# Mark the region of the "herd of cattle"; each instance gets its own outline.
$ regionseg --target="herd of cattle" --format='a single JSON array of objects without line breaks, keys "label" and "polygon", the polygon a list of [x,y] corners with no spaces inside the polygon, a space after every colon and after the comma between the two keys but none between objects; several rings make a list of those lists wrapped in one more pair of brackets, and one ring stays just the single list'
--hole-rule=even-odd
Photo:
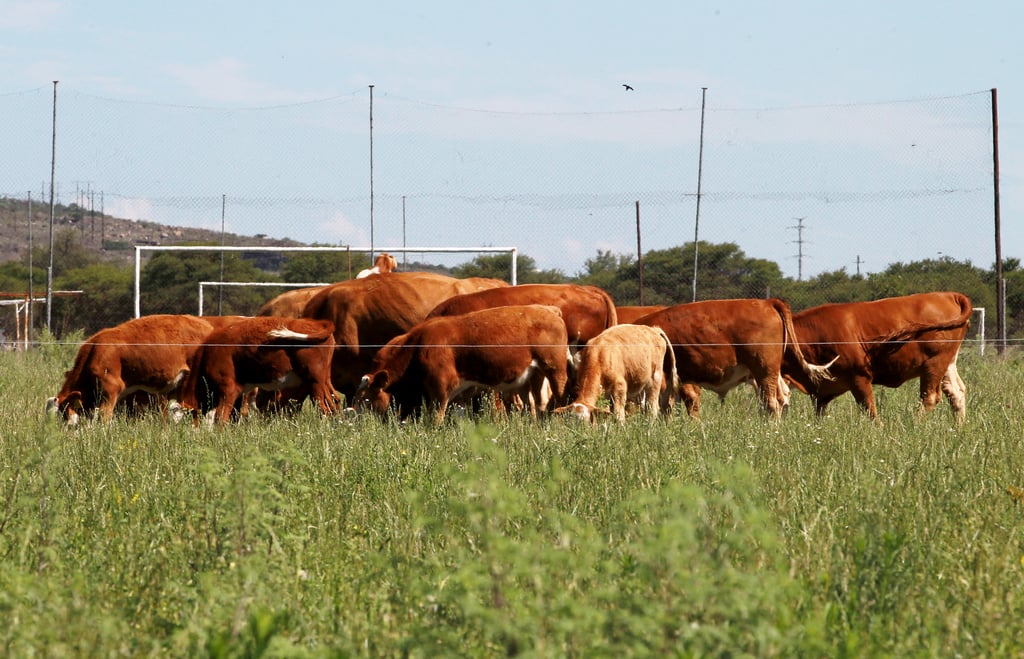
[{"label": "herd of cattle", "polygon": [[[623,420],[629,408],[665,415],[680,398],[691,417],[699,414],[701,388],[723,396],[741,383],[753,384],[764,412],[777,418],[789,401],[791,387],[810,396],[822,415],[831,401],[848,390],[873,419],[878,417],[872,385],[895,387],[919,377],[921,410],[931,410],[945,393],[959,422],[965,418],[965,387],[955,363],[973,311],[969,298],[957,292],[935,292],[857,303],[828,304],[795,313],[780,299],[711,300],[664,307],[617,307],[609,295],[598,287],[569,284],[510,284],[486,277],[461,279],[423,272],[390,272],[385,270],[323,287],[290,291],[271,300],[254,316],[147,315],[98,332],[82,344],[57,396],[47,401],[47,409],[71,424],[84,417],[110,420],[119,402],[174,401],[198,423],[204,416],[221,423],[252,408],[300,404],[308,397],[328,416],[342,406],[405,418],[427,413],[440,422],[451,401],[465,401],[476,410],[486,394],[502,409],[562,413],[590,419],[606,413]],[[603,394],[612,409],[597,408]]]}]

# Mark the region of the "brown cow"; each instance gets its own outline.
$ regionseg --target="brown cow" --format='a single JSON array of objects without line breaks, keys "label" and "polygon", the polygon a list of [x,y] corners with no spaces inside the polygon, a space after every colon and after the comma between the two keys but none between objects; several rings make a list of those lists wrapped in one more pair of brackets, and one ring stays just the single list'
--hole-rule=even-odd
[{"label": "brown cow", "polygon": [[336,408],[333,389],[330,384],[330,364],[334,343],[333,337],[334,325],[328,321],[266,317],[252,317],[211,332],[196,352],[193,366],[182,386],[181,408],[202,414],[213,409],[215,422],[226,423],[239,397],[257,388],[266,391],[286,391],[292,399],[302,400],[307,395],[311,396],[324,414],[331,414]]},{"label": "brown cow", "polygon": [[798,389],[812,396],[818,413],[824,415],[827,405],[834,399],[849,390],[873,420],[878,418],[872,384],[894,388],[913,378],[919,378],[922,413],[932,410],[945,392],[958,422],[964,421],[966,388],[957,370],[956,362],[960,347],[966,335],[973,308],[969,297],[957,292],[936,292],[889,298],[866,302],[828,304],[808,309],[792,316],[796,332],[810,361],[821,361],[839,358],[829,371],[836,377],[830,381],[812,381],[787,361],[784,365],[784,374]]},{"label": "brown cow", "polygon": [[626,419],[626,401],[632,401],[647,409],[650,415],[656,417],[660,411],[670,413],[674,403],[674,395],[677,387],[675,358],[669,338],[660,328],[643,325],[620,324],[607,329],[592,340],[576,355],[579,391],[574,402],[554,411],[572,413],[582,420],[594,420],[596,413],[609,413],[594,406],[603,391],[607,393],[611,403],[611,411],[622,424]]},{"label": "brown cow", "polygon": [[497,289],[487,290],[455,296],[440,303],[428,314],[428,318],[459,315],[472,311],[501,306],[536,304],[556,306],[560,309],[567,328],[570,348],[575,351],[606,329],[618,323],[615,305],[609,295],[599,287],[570,284],[523,284]]},{"label": "brown cow", "polygon": [[385,252],[378,255],[375,260],[374,265],[370,268],[362,270],[356,275],[356,278],[364,278],[376,274],[380,274],[392,272],[397,269],[397,261],[395,257]]},{"label": "brown cow", "polygon": [[667,308],[667,305],[624,305],[616,307],[617,315],[617,322],[620,324],[632,324],[637,319],[641,317]]},{"label": "brown cow", "polygon": [[567,379],[568,341],[565,325],[557,308],[543,305],[523,305],[489,308],[456,317],[439,317],[425,320],[407,333],[394,339],[378,352],[369,373],[363,377],[358,396],[359,401],[382,415],[386,414],[393,400],[402,419],[419,412],[425,404],[434,411],[436,423],[443,421],[449,401],[463,392],[484,388],[500,392],[521,389],[531,383],[543,382],[533,374],[540,371],[550,383],[555,396],[562,396]]},{"label": "brown cow", "polygon": [[286,291],[273,298],[260,307],[255,316],[270,316],[292,318],[301,317],[302,312],[309,300],[321,290],[324,286],[310,286]]},{"label": "brown cow", "polygon": [[175,395],[190,369],[189,364],[197,348],[214,328],[213,323],[227,322],[224,318],[158,314],[145,316],[100,331],[88,338],[79,349],[73,367],[66,372],[64,384],[56,397],[48,399],[46,409],[49,414],[60,414],[69,425],[77,423],[81,415],[95,415],[105,421],[111,420],[116,405],[139,391],[164,399]]},{"label": "brown cow", "polygon": [[332,385],[351,402],[362,375],[368,372],[373,357],[380,348],[393,338],[406,332],[426,317],[427,313],[443,300],[454,295],[495,287],[508,287],[507,283],[496,279],[478,278],[459,279],[426,272],[393,272],[385,275],[349,280],[327,286],[313,297],[303,311],[303,317],[328,320],[335,324],[335,352],[332,364]]},{"label": "brown cow", "polygon": [[[809,363],[805,358],[793,327],[792,315],[789,307],[782,299],[762,299],[712,300],[676,305],[637,319],[636,323],[655,326],[663,329],[672,341],[680,384],[701,386],[723,396],[731,389],[748,380],[753,380],[763,409],[774,417],[780,416],[783,408],[779,394],[779,384],[784,356],[789,356],[809,381],[818,382],[829,378],[828,365],[820,366]],[[680,386],[680,393],[691,416],[699,414],[699,389],[694,386]]]}]

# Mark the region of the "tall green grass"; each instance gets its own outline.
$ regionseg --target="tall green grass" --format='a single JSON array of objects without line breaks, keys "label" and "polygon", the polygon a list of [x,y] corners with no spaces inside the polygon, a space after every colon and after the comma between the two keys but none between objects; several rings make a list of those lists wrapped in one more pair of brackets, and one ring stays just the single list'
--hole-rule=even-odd
[{"label": "tall green grass", "polygon": [[0,652],[7,656],[439,656],[605,656],[674,654],[688,656],[1019,656],[1024,636],[1024,506],[1012,489],[1024,486],[1024,369],[1018,361],[961,356],[961,371],[969,388],[968,421],[956,428],[947,405],[916,419],[916,387],[878,391],[882,427],[865,419],[848,395],[833,404],[829,418],[816,419],[808,399],[795,395],[792,408],[779,424],[761,418],[748,387],[733,393],[723,405],[708,399],[699,424],[680,416],[657,422],[632,417],[626,425],[585,426],[569,420],[492,419],[476,424],[459,417],[440,428],[359,418],[325,419],[307,410],[293,417],[247,420],[222,430],[168,425],[157,415],[67,430],[43,419],[43,399],[56,391],[72,357],[54,347],[0,358]]}]

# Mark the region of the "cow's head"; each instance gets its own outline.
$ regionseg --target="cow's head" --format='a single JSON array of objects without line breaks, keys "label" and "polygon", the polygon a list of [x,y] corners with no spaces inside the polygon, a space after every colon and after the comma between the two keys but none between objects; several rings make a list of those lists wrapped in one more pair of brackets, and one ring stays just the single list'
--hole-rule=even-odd
[{"label": "cow's head", "polygon": [[47,399],[45,407],[45,412],[48,418],[56,418],[60,417],[65,424],[72,426],[77,425],[84,412],[83,399],[81,391],[73,391],[62,398],[58,397],[52,397]]},{"label": "cow's head", "polygon": [[355,393],[353,406],[356,410],[369,409],[381,416],[386,415],[391,404],[391,395],[387,390],[390,380],[390,375],[385,369],[363,376]]},{"label": "cow's head", "polygon": [[567,415],[571,415],[582,421],[593,423],[597,422],[598,417],[605,416],[609,416],[613,413],[608,409],[600,408],[580,402],[575,402],[568,405],[554,409],[552,413]]}]

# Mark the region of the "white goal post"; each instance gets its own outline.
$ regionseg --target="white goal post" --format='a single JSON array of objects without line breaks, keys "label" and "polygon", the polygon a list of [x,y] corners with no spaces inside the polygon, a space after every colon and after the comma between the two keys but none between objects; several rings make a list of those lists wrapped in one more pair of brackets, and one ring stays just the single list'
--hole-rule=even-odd
[{"label": "white goal post", "polygon": [[[171,251],[210,252],[341,252],[406,254],[411,253],[429,254],[462,253],[472,254],[487,253],[509,253],[511,261],[511,285],[517,285],[517,247],[386,247],[372,248],[366,247],[347,247],[298,246],[288,247],[266,246],[169,246],[135,245],[134,284],[134,318],[141,318],[141,268],[143,252]],[[275,283],[279,286],[289,284],[285,283]]]}]

